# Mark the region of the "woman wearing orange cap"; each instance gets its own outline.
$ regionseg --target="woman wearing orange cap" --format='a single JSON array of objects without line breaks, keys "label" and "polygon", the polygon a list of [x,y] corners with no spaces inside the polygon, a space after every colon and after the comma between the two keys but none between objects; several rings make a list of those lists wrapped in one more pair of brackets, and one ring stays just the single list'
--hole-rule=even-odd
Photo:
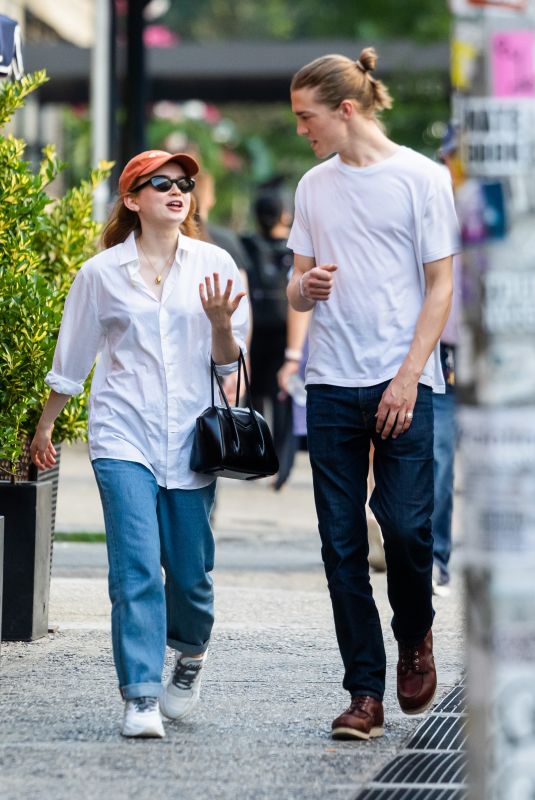
[{"label": "woman wearing orange cap", "polygon": [[[45,380],[51,390],[31,446],[32,459],[41,471],[55,464],[52,434],[54,421],[71,395],[79,393],[98,355],[91,389],[89,431],[90,455],[103,503],[108,554],[114,659],[125,708],[122,732],[125,736],[164,737],[160,710],[170,719],[179,719],[192,709],[199,697],[201,673],[213,623],[212,571],[215,546],[209,520],[215,485],[213,478],[190,471],[189,460],[195,419],[211,402],[210,356],[222,375],[233,372],[248,329],[248,307],[235,263],[225,251],[196,238],[192,192],[199,166],[190,155],[148,150],[130,160],[119,177],[119,199],[103,232],[104,250],[82,265],[67,298],[52,368]],[[174,666],[164,688],[161,682],[166,643],[174,650]]]}]

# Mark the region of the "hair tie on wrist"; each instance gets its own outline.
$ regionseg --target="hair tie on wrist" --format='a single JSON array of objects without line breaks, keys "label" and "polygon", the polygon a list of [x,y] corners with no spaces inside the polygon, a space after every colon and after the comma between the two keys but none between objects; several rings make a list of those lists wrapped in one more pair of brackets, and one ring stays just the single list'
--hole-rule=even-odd
[{"label": "hair tie on wrist", "polygon": [[302,358],[302,351],[297,349],[289,348],[285,348],[285,360],[290,361],[300,362]]},{"label": "hair tie on wrist", "polygon": [[303,285],[303,281],[305,276],[305,272],[300,276],[299,283],[299,293],[302,298],[306,300],[307,300],[311,299],[307,297],[304,292]]}]

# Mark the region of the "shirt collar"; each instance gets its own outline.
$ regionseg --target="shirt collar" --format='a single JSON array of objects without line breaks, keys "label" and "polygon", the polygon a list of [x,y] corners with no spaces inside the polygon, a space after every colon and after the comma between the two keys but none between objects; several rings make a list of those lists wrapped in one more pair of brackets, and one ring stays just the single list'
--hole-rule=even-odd
[{"label": "shirt collar", "polygon": [[[124,242],[118,245],[118,249],[119,262],[120,266],[129,264],[138,260],[138,254],[135,242],[135,231],[132,231]],[[194,241],[192,238],[180,233],[179,236],[175,259],[178,261],[179,251],[191,252],[194,248]]]}]

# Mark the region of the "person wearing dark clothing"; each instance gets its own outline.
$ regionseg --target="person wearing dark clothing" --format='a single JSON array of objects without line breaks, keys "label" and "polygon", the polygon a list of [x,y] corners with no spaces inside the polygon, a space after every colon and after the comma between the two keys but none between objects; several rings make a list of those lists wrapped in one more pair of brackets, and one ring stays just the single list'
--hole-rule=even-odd
[{"label": "person wearing dark clothing", "polygon": [[276,490],[280,489],[288,478],[293,465],[297,440],[293,432],[291,397],[281,392],[278,384],[277,373],[285,361],[288,304],[286,293],[288,278],[293,262],[292,254],[286,245],[291,215],[286,210],[280,192],[270,189],[259,194],[253,206],[259,233],[241,236],[249,260],[248,281],[254,323],[250,351],[251,375],[251,388],[255,407],[262,413],[268,401],[272,409],[274,442],[281,467],[273,485]]}]

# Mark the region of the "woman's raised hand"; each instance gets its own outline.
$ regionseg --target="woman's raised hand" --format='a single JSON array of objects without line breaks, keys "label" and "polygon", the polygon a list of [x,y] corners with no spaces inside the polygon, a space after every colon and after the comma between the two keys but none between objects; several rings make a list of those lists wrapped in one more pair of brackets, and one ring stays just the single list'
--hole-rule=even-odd
[{"label": "woman's raised hand", "polygon": [[233,286],[233,282],[230,278],[227,281],[225,290],[222,294],[220,284],[220,277],[218,273],[213,273],[213,285],[210,276],[205,276],[205,282],[199,285],[199,289],[200,297],[203,308],[213,327],[217,329],[228,327],[232,315],[236,310],[242,298],[247,294],[243,291],[238,293],[232,300],[230,298]]}]

